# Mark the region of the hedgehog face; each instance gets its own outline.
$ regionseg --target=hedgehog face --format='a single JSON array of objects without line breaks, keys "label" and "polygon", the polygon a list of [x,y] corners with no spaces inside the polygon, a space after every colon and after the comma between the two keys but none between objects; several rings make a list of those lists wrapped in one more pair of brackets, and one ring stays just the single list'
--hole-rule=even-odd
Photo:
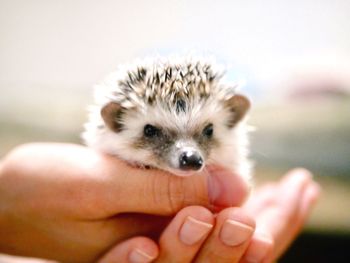
[{"label": "hedgehog face", "polygon": [[127,109],[114,102],[110,102],[103,108],[101,113],[104,121],[114,139],[110,141],[108,152],[113,153],[133,163],[155,167],[169,171],[180,176],[187,176],[199,171],[208,163],[218,158],[214,156],[221,148],[231,144],[232,132],[237,124],[243,117],[249,106],[248,100],[244,96],[236,95],[225,101],[212,97],[204,99],[190,100],[183,98],[178,99],[175,103],[168,103],[164,101],[158,101],[151,105],[145,103],[144,107]]},{"label": "hedgehog face", "polygon": [[178,175],[188,175],[199,171],[207,164],[212,163],[225,166],[243,176],[249,177],[250,168],[246,156],[247,130],[245,124],[241,121],[249,107],[249,101],[243,96],[236,94],[236,85],[230,85],[222,80],[223,72],[215,62],[199,58],[182,57],[167,59],[155,59],[139,61],[135,64],[122,66],[96,87],[95,93],[96,105],[91,109],[89,122],[85,125],[86,131],[83,135],[86,143],[90,146],[116,156],[134,164],[151,166],[166,170]]},{"label": "hedgehog face", "polygon": [[[137,150],[145,150],[150,152],[151,159],[154,165],[160,168],[171,171],[177,174],[185,175],[203,169],[205,159],[207,156],[208,147],[212,138],[209,133],[207,135],[201,133],[191,134],[191,132],[183,133],[179,130],[175,130],[170,127],[159,126],[159,124],[155,124],[156,126],[150,124],[146,124],[143,129],[143,134],[137,138],[133,146]],[[205,139],[207,143],[203,143]]]},{"label": "hedgehog face", "polygon": [[197,129],[193,130],[188,129],[187,131],[165,126],[157,122],[153,125],[148,123],[143,126],[143,134],[138,137],[132,145],[135,149],[135,151],[143,151],[145,150],[151,153],[150,158],[151,162],[149,164],[174,173],[178,175],[188,175],[201,170],[204,166],[205,162],[209,155],[210,151],[215,145],[217,143],[213,135],[214,129],[213,124],[209,123]]}]

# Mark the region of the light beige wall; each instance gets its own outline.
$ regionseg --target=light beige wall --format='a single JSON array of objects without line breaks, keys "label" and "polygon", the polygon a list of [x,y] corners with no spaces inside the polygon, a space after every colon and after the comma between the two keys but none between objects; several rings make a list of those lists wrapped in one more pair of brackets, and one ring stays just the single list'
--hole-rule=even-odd
[{"label": "light beige wall", "polygon": [[34,86],[53,87],[89,87],[120,63],[136,56],[164,50],[195,49],[212,51],[228,61],[233,61],[246,65],[259,80],[264,82],[277,77],[281,72],[300,65],[315,64],[331,68],[349,69],[350,53],[350,2],[346,0],[262,1],[227,1],[197,0],[181,1],[171,0],[133,1],[35,0],[0,0],[0,88],[11,87],[19,90]]}]

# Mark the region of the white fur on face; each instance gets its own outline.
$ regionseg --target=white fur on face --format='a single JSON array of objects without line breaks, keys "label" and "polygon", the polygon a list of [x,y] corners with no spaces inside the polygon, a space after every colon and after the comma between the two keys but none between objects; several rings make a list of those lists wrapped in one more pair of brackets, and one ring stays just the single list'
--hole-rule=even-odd
[{"label": "white fur on face", "polygon": [[106,127],[102,129],[97,128],[97,123],[103,124],[99,107],[93,108],[90,115],[90,121],[86,126],[86,132],[82,135],[87,145],[102,151],[119,157],[131,163],[153,166],[180,175],[184,174],[176,168],[176,163],[179,159],[175,151],[169,158],[169,164],[158,158],[149,150],[140,148],[136,149],[133,145],[137,139],[143,135],[144,125],[149,124],[166,129],[176,131],[181,139],[178,143],[183,143],[182,147],[193,147],[200,151],[199,147],[190,135],[197,130],[202,130],[209,123],[213,123],[215,139],[219,142],[217,146],[211,149],[209,155],[205,160],[205,164],[215,164],[223,166],[240,175],[249,182],[251,166],[247,158],[248,150],[247,126],[243,120],[232,128],[228,128],[227,121],[230,113],[227,109],[223,107],[223,103],[211,97],[210,99],[188,103],[184,112],[177,112],[175,107],[170,107],[159,102],[153,106],[146,106],[138,109],[138,111],[132,110],[127,110],[123,117],[124,130],[118,133],[112,131]]}]

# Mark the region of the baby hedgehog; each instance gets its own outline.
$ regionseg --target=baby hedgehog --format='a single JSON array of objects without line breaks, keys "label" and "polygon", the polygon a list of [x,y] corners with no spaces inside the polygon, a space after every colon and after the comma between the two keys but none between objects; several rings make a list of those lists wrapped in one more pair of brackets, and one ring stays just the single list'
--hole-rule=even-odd
[{"label": "baby hedgehog", "polygon": [[200,171],[208,164],[216,164],[228,168],[248,181],[250,176],[250,166],[247,156],[247,127],[244,120],[246,113],[250,106],[250,102],[245,96],[237,94],[235,85],[230,85],[222,80],[223,72],[215,63],[208,59],[187,57],[180,58],[162,58],[148,59],[121,67],[95,89],[96,104],[91,107],[89,119],[85,126],[83,137],[87,145],[99,150],[116,156],[138,166],[153,167],[165,170],[179,176],[187,176]]}]

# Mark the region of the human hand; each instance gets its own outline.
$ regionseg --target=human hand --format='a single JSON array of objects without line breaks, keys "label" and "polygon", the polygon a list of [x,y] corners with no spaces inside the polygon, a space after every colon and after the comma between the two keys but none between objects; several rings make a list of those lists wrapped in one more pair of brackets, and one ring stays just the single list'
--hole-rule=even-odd
[{"label": "human hand", "polygon": [[[19,255],[52,259],[65,262],[93,262],[114,245],[133,236],[141,235],[148,236],[152,234],[156,236],[162,231],[171,217],[185,206],[198,205],[212,209],[216,207],[236,206],[242,203],[248,190],[241,178],[237,176],[221,176],[215,171],[185,178],[177,177],[158,170],[145,170],[134,168],[114,158],[81,146],[65,144],[29,144],[17,148],[4,159],[0,166],[0,252]],[[233,191],[225,191],[221,189],[230,189]]]},{"label": "human hand", "polygon": [[[290,171],[278,182],[274,182],[266,184],[259,188],[248,200],[243,207],[256,221],[257,228],[254,234],[250,245],[246,253],[245,257],[259,259],[258,262],[271,262],[278,259],[288,248],[301,231],[311,211],[319,197],[320,193],[320,186],[313,180],[310,172],[304,169],[295,169]],[[269,241],[272,244],[268,245]]]},{"label": "human hand", "polygon": [[[266,184],[255,191],[243,208],[229,208],[218,213],[216,217],[203,207],[187,207],[180,211],[162,234],[158,246],[154,241],[140,237],[133,238],[117,245],[101,259],[100,263],[111,262],[216,262],[244,263],[255,262],[271,262],[278,259],[289,246],[301,230],[308,215],[319,195],[319,186],[312,180],[309,171],[301,169],[292,170],[278,182]],[[257,228],[254,233],[255,223],[253,217],[257,222]],[[232,225],[231,229],[227,229],[227,225]],[[193,241],[188,242],[186,237]],[[188,232],[184,237],[184,231]]]}]

